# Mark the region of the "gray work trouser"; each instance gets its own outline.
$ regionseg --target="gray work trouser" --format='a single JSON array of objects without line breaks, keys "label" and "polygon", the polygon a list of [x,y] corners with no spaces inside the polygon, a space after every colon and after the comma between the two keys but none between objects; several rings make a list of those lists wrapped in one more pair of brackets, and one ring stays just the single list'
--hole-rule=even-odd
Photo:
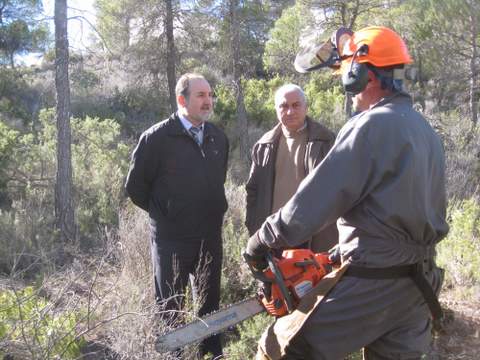
[{"label": "gray work trouser", "polygon": [[[339,282],[313,312],[287,350],[287,360],[342,360],[349,354],[365,348],[365,359],[392,359],[404,360],[419,359],[428,351],[431,340],[431,322],[429,310],[421,293],[410,278],[390,279],[364,279],[352,277],[344,277]],[[429,276],[435,290],[439,288],[440,274],[434,270]]]}]

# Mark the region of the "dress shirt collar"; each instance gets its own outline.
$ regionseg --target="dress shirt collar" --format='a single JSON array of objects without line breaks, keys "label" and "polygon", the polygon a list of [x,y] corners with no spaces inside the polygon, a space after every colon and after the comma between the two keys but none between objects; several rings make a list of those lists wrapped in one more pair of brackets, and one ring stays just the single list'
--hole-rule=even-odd
[{"label": "dress shirt collar", "polygon": [[[193,125],[184,115],[179,112],[177,112],[177,114],[182,124],[188,132]],[[204,129],[204,124],[203,121],[201,125],[196,128],[199,128],[202,132]]]}]

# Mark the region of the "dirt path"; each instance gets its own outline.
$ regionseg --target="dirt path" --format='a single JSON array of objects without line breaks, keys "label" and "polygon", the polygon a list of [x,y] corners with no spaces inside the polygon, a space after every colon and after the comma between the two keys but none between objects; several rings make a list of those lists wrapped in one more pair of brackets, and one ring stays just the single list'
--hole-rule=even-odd
[{"label": "dirt path", "polygon": [[480,298],[465,300],[456,300],[454,296],[450,296],[448,293],[441,297],[442,306],[445,310],[445,333],[437,335],[429,359],[436,360],[459,359],[480,360]]}]

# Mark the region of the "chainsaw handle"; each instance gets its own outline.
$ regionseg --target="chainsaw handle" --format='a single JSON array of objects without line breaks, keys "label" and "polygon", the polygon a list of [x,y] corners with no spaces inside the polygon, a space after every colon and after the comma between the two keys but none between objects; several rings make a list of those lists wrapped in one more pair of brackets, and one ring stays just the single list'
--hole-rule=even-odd
[{"label": "chainsaw handle", "polygon": [[256,268],[253,264],[257,263],[252,259],[252,257],[245,252],[243,252],[243,256],[254,278],[263,282],[264,283],[272,283],[273,281],[265,276],[264,274],[264,270],[260,270]]},{"label": "chainsaw handle", "polygon": [[285,282],[281,272],[274,260],[274,258],[270,252],[266,254],[266,259],[273,274],[275,278],[275,281],[279,288],[283,296],[288,313],[291,313],[294,309],[292,299],[290,294],[285,284]]}]

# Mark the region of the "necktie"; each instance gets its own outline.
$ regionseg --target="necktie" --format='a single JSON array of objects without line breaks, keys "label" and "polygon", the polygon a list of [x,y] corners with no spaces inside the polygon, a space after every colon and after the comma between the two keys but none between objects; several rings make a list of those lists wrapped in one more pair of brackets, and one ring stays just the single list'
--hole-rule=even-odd
[{"label": "necktie", "polygon": [[199,134],[201,130],[197,127],[191,126],[193,127],[190,127],[189,131],[193,138],[199,146],[200,144],[201,146],[200,134]]}]

